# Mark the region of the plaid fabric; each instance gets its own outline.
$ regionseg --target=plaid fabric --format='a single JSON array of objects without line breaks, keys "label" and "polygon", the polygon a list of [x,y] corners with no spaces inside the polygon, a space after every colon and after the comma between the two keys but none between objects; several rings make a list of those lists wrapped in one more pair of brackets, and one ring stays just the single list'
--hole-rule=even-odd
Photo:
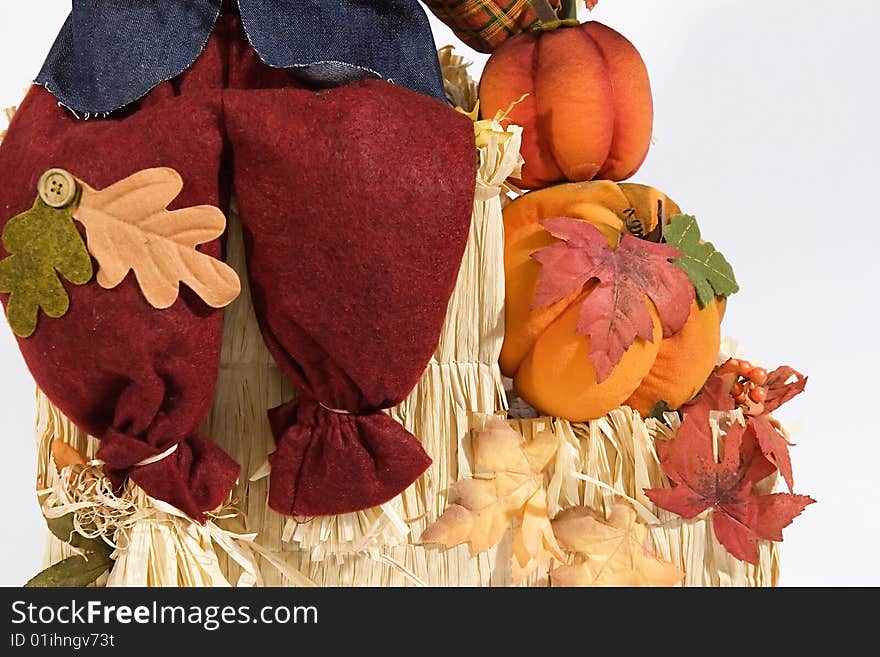
[{"label": "plaid fabric", "polygon": [[[462,41],[475,50],[482,52],[491,52],[511,36],[535,26],[538,22],[535,11],[528,0],[422,0],[436,16],[447,24]],[[557,10],[561,0],[550,0],[550,4]]]}]

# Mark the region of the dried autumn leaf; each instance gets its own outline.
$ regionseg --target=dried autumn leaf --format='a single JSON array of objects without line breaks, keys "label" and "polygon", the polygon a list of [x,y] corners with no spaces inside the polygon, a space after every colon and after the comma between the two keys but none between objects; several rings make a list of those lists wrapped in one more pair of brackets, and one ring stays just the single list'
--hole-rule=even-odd
[{"label": "dried autumn leaf", "polygon": [[749,417],[749,424],[753,426],[762,453],[775,465],[786,482],[789,491],[793,491],[794,487],[793,473],[789,449],[794,444],[788,441],[782,433],[773,424],[767,416]]},{"label": "dried autumn leaf", "polygon": [[552,559],[562,562],[564,558],[555,537],[548,513],[546,489],[541,486],[524,506],[521,524],[514,534],[512,544],[512,572],[514,583],[519,583]]},{"label": "dried autumn leaf", "polygon": [[728,296],[739,291],[739,286],[736,280],[732,267],[722,254],[709,242],[703,242],[696,218],[688,215],[675,215],[664,229],[664,238],[667,244],[679,249],[682,255],[672,261],[687,273],[695,288],[699,307],[704,308],[717,296]]},{"label": "dried autumn leaf", "polygon": [[57,518],[44,517],[48,528],[53,535],[61,541],[81,550],[98,553],[112,551],[106,543],[101,538],[87,538],[75,530],[74,525],[74,513],[69,513],[65,515]]},{"label": "dried autumn leaf", "polygon": [[[759,446],[770,462],[776,465],[791,492],[794,488],[794,482],[789,447],[793,445],[770,420],[768,414],[804,391],[808,378],[788,366],[781,366],[769,374],[764,387],[767,391],[767,395],[763,403],[756,403],[749,400],[745,412],[749,424],[753,426]],[[728,369],[726,362],[707,382],[696,400],[682,408],[684,415],[696,415],[708,419],[709,412],[713,410],[726,411],[732,410],[737,406],[731,391],[737,377]]]},{"label": "dried autumn leaf", "polygon": [[[763,413],[771,413],[785,403],[804,391],[808,378],[790,367],[782,366],[769,373],[765,387],[767,391],[767,395],[763,403]],[[792,377],[796,380],[791,381]]]},{"label": "dried autumn leaf", "polygon": [[610,248],[606,239],[598,229],[588,222],[566,217],[544,220],[541,225],[560,241],[531,255],[543,266],[532,306],[535,310],[546,307],[579,291],[593,278],[600,282],[583,301],[577,325],[577,332],[590,337],[590,357],[600,382],[607,378],[637,337],[653,342],[653,322],[648,304],[648,298],[654,303],[666,338],[679,331],[687,321],[694,296],[694,288],[686,274],[669,260],[681,256],[681,251],[667,245],[648,242],[628,235],[623,235],[616,249]]},{"label": "dried autumn leaf", "polygon": [[783,493],[756,495],[752,493],[753,486],[776,470],[761,452],[753,424],[746,427],[736,424],[730,427],[725,441],[722,461],[718,464],[713,452],[713,436],[708,422],[702,422],[694,415],[686,415],[673,440],[658,444],[658,453],[664,472],[675,484],[675,488],[645,489],[646,494],[657,506],[687,518],[693,518],[709,509],[713,510],[712,519],[715,536],[735,558],[757,564],[758,560],[757,540],[782,541],[782,528],[789,525],[814,500],[807,496]]},{"label": "dried autumn leaf", "polygon": [[113,561],[110,557],[108,552],[94,552],[69,557],[49,567],[38,574],[26,583],[24,587],[31,588],[83,587],[95,581],[112,567]]},{"label": "dried autumn leaf", "polygon": [[452,486],[451,493],[456,500],[421,536],[420,543],[438,543],[450,547],[469,542],[471,555],[476,555],[498,544],[517,519],[521,521],[514,538],[515,552],[515,568],[521,577],[533,571],[548,554],[562,561],[562,555],[550,527],[544,488],[544,471],[557,451],[560,442],[552,432],[544,431],[528,443],[503,420],[494,417],[472,442],[475,478],[460,480]]},{"label": "dried autumn leaf", "polygon": [[694,400],[683,406],[681,410],[684,416],[692,415],[698,417],[700,422],[707,422],[711,411],[718,411],[727,412],[735,409],[736,403],[731,391],[736,377],[731,374],[719,374],[715,373],[707,380],[698,396]]},{"label": "dried autumn leaf", "polygon": [[64,440],[56,438],[51,442],[50,447],[51,455],[56,467],[59,472],[66,467],[74,465],[86,466],[86,461],[82,454]]},{"label": "dried autumn leaf", "polygon": [[197,206],[171,211],[166,208],[183,190],[183,180],[175,170],[168,168],[155,168],[140,171],[100,191],[96,191],[80,180],[82,199],[73,216],[86,227],[89,250],[99,263],[98,284],[107,289],[117,287],[132,269],[144,296],[153,307],[163,309],[172,306],[179,294],[179,283],[185,283],[211,307],[222,307],[232,302],[240,292],[240,281],[234,270],[222,262],[198,251],[196,247],[219,237],[225,229],[225,216],[217,207]]},{"label": "dried autumn leaf", "polygon": [[51,208],[39,196],[31,209],[10,219],[4,228],[2,237],[3,245],[9,255],[0,262],[0,292],[10,293],[7,308],[7,318],[15,334],[23,338],[29,337],[36,330],[40,308],[51,318],[61,318],[69,309],[69,297],[59,278],[59,274],[75,285],[84,285],[91,280],[93,273],[91,259],[84,243],[71,218],[71,208]]},{"label": "dried autumn leaf", "polygon": [[[56,438],[51,442],[50,447],[51,455],[57,470],[60,474],[66,467],[77,465],[86,466],[86,459],[73,447],[61,439]],[[72,484],[76,479],[78,475],[75,471],[71,471],[68,475],[69,481]]]},{"label": "dried autumn leaf", "polygon": [[553,586],[567,587],[640,586],[652,587],[675,586],[685,575],[679,568],[655,555],[647,546],[648,530],[638,519],[637,513],[627,504],[617,503],[613,506],[607,522],[592,510],[586,507],[572,507],[561,512],[553,521],[553,529],[558,540],[565,550],[580,553],[584,558],[580,564],[561,566],[550,573]]}]

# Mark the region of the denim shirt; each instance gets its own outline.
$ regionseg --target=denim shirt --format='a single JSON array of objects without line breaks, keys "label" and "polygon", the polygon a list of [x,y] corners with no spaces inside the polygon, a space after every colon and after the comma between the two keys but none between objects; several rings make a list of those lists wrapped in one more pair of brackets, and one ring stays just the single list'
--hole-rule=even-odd
[{"label": "denim shirt", "polygon": [[[50,91],[63,105],[86,116],[110,112],[143,97],[158,84],[175,77],[191,66],[206,44],[223,5],[223,0],[73,0],[73,8],[35,82]],[[303,78],[334,86],[367,77],[382,78],[445,101],[438,59],[428,19],[418,0],[238,0],[239,10],[248,40],[262,60],[272,67],[295,68]]]}]

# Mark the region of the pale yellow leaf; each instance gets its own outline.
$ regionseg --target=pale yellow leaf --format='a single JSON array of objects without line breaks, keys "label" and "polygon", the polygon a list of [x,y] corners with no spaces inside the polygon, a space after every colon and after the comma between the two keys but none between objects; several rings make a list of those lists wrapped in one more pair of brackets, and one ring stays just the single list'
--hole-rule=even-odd
[{"label": "pale yellow leaf", "polygon": [[532,472],[543,472],[558,451],[560,444],[559,438],[552,431],[546,430],[536,435],[532,440],[524,446],[523,451],[529,463]]},{"label": "pale yellow leaf", "polygon": [[566,550],[579,553],[583,558],[581,563],[557,568],[550,574],[554,586],[573,587],[602,586],[642,586],[655,587],[676,585],[685,575],[673,564],[659,558],[646,547],[648,529],[638,519],[637,513],[628,504],[616,503],[606,523],[597,514],[587,507],[572,507],[561,512],[552,523],[556,538]]},{"label": "pale yellow leaf", "polygon": [[442,516],[422,533],[420,543],[437,543],[452,546],[466,542],[470,539],[473,523],[473,514],[467,509],[459,505],[452,505],[446,509]]},{"label": "pale yellow leaf", "polygon": [[185,283],[211,307],[222,307],[232,302],[240,293],[240,281],[234,270],[224,263],[196,250],[197,246],[215,239],[224,233],[226,220],[221,210],[212,206],[197,206],[171,211],[166,208],[183,190],[183,180],[175,170],[168,168],[155,168],[140,171],[100,191],[95,190],[81,180],[82,196],[74,217],[85,226],[89,250],[100,266],[96,281],[104,288],[114,288],[133,270],[144,296],[153,307],[161,309],[170,307],[179,296],[179,283]]},{"label": "pale yellow leaf", "polygon": [[533,472],[523,447],[524,439],[504,421],[496,417],[490,420],[483,431],[472,441],[472,449],[474,462],[473,471],[478,474],[483,473],[514,472],[524,474],[532,474]]},{"label": "pale yellow leaf", "polygon": [[524,568],[531,568],[530,559],[543,559],[548,544],[561,557],[561,553],[552,538],[546,507],[546,495],[544,491],[544,470],[558,448],[558,439],[550,432],[544,432],[528,443],[503,420],[495,418],[472,440],[473,470],[478,478],[464,479],[453,485],[450,492],[453,504],[421,536],[421,543],[439,543],[449,547],[468,542],[472,554],[476,555],[498,544],[512,525],[519,519],[519,558]]},{"label": "pale yellow leaf", "polygon": [[514,583],[518,584],[541,567],[550,563],[551,558],[563,563],[566,560],[554,535],[547,508],[547,497],[545,488],[541,486],[529,499],[523,511],[522,521],[513,538],[512,572]]}]

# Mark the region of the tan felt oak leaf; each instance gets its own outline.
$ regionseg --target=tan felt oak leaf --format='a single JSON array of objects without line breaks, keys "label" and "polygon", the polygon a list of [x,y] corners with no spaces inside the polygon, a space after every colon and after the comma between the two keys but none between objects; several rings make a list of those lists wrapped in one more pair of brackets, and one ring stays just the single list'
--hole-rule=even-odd
[{"label": "tan felt oak leaf", "polygon": [[589,507],[572,507],[561,512],[553,521],[554,532],[561,545],[567,550],[578,553],[584,558],[581,563],[559,567],[550,573],[553,586],[570,587],[651,587],[674,586],[686,575],[672,564],[659,558],[646,547],[648,528],[638,521],[637,513],[628,504],[616,503],[612,508],[608,521],[604,521]]},{"label": "tan felt oak leaf", "polygon": [[451,487],[450,496],[455,501],[421,536],[421,543],[438,543],[450,547],[469,542],[471,555],[477,555],[498,544],[511,526],[518,522],[513,540],[514,552],[514,572],[518,579],[526,576],[551,557],[563,562],[563,555],[553,535],[547,511],[544,471],[557,451],[559,444],[558,438],[548,431],[542,432],[529,443],[503,420],[495,418],[472,440],[474,477],[457,482]]},{"label": "tan felt oak leaf", "polygon": [[147,301],[158,310],[170,307],[178,299],[180,282],[186,284],[211,307],[219,308],[230,304],[240,293],[240,281],[234,270],[224,263],[197,250],[197,246],[215,239],[224,233],[226,221],[222,211],[212,206],[197,206],[171,211],[166,208],[183,190],[183,180],[175,170],[168,168],[155,168],[140,171],[100,191],[93,189],[81,180],[82,197],[74,216],[86,229],[89,250],[99,264],[97,283],[108,290],[118,286],[132,269]]}]

